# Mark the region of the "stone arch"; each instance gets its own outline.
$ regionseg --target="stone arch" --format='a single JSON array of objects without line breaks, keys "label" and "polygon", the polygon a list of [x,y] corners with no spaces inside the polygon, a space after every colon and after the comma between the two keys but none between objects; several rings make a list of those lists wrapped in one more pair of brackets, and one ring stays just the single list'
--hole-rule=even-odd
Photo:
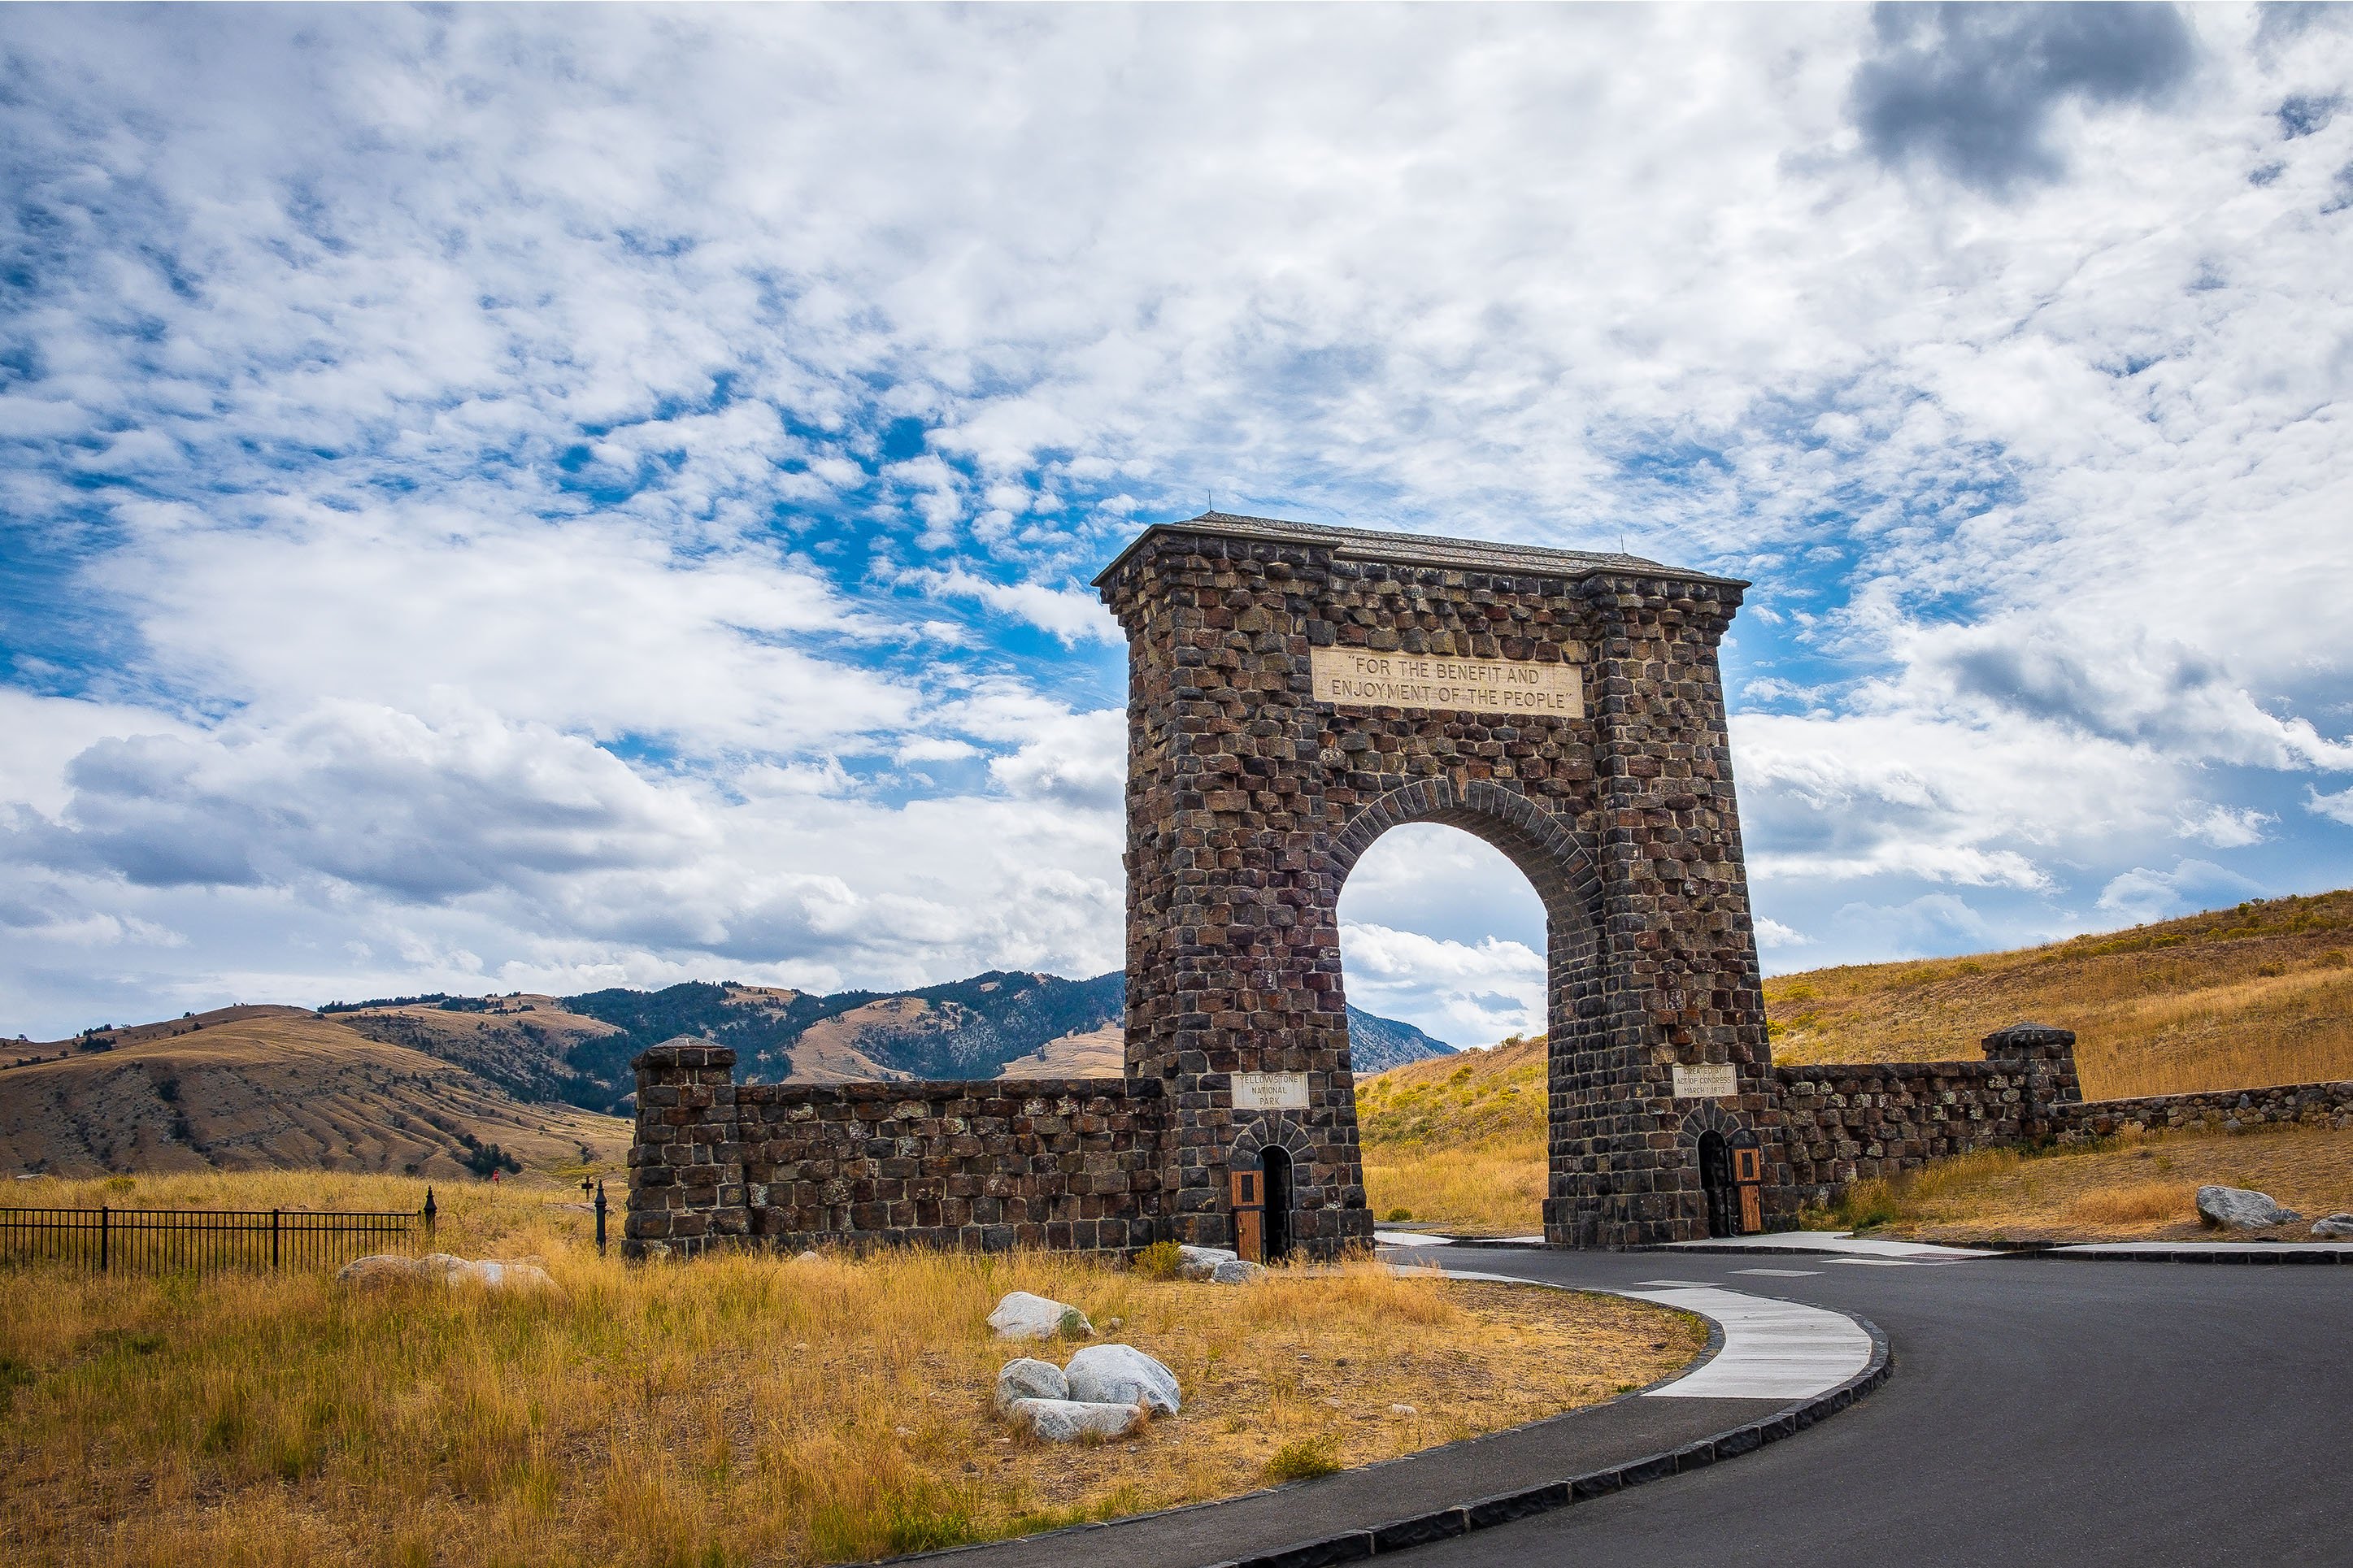
[{"label": "stone arch", "polygon": [[1229,1158],[1237,1163],[1257,1160],[1263,1149],[1271,1145],[1282,1148],[1303,1166],[1314,1160],[1314,1148],[1305,1130],[1288,1112],[1265,1112],[1241,1124],[1230,1146]]},{"label": "stone arch", "polygon": [[1738,1132],[1751,1131],[1744,1121],[1715,1100],[1703,1100],[1682,1119],[1679,1136],[1679,1146],[1694,1147],[1703,1132],[1715,1131],[1729,1139]]},{"label": "stone arch", "polygon": [[1526,876],[1548,913],[1548,1240],[1616,1247],[1691,1238],[1703,1226],[1697,1186],[1678,1163],[1672,1135],[1694,1098],[1727,1099],[1763,1125],[1775,1102],[1730,769],[1717,648],[1746,584],[1625,556],[1428,538],[1213,513],[1149,528],[1095,579],[1128,639],[1126,1070],[1156,1085],[1173,1111],[1157,1178],[1169,1229],[1179,1240],[1222,1245],[1232,1230],[1226,1166],[1253,1152],[1252,1120],[1271,1111],[1303,1131],[1315,1188],[1299,1240],[1315,1257],[1369,1241],[1336,921],[1339,889],[1371,844],[1395,826],[1428,822],[1462,828],[1499,849]]}]

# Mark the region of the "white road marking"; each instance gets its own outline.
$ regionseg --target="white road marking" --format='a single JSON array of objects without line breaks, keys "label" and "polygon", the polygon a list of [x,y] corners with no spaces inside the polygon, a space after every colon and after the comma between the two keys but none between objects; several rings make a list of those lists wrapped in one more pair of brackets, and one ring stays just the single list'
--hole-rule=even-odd
[{"label": "white road marking", "polygon": [[[1644,1394],[1649,1397],[1803,1399],[1832,1390],[1868,1368],[1873,1349],[1871,1336],[1854,1319],[1835,1310],[1710,1286],[1679,1286],[1612,1292],[1697,1313],[1711,1320],[1722,1330],[1724,1343],[1716,1355],[1690,1374]],[[1522,1284],[1540,1283],[1493,1273],[1448,1270],[1452,1277]]]},{"label": "white road marking", "polygon": [[1833,1310],[1719,1289],[1633,1292],[1644,1299],[1706,1315],[1723,1329],[1725,1342],[1717,1355],[1689,1375],[1648,1394],[1649,1397],[1803,1399],[1835,1388],[1868,1367],[1873,1348],[1869,1334],[1851,1318]]},{"label": "white road marking", "polygon": [[1763,1268],[1738,1268],[1733,1272],[1745,1275],[1777,1278],[1793,1278],[1812,1277],[1819,1274],[1820,1270]]},{"label": "white road marking", "polygon": [[1961,1261],[1994,1256],[1978,1250],[1884,1238],[1858,1237],[1847,1232],[1781,1232],[1731,1239],[1665,1244],[1660,1250],[1670,1253],[1685,1247],[1720,1253],[1811,1253]]},{"label": "white road marking", "polygon": [[1696,1288],[1704,1289],[1712,1287],[1713,1281],[1671,1279],[1654,1279],[1637,1282],[1634,1288],[1640,1289]]},{"label": "white road marking", "polygon": [[1453,1245],[1453,1237],[1418,1233],[1376,1230],[1374,1238],[1378,1245],[1409,1247],[1433,1247]]}]

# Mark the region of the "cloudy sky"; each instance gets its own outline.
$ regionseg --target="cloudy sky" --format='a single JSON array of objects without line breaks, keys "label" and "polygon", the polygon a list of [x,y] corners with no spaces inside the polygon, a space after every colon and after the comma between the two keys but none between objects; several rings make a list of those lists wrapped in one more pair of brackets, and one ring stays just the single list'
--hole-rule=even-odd
[{"label": "cloudy sky", "polygon": [[[1725,658],[1754,890],[1767,968],[1980,949],[2353,879],[2353,17],[2340,8],[2054,8],[324,9],[6,7],[0,27],[0,1032],[44,1036],[230,1002],[743,978],[823,988],[944,981],[992,966],[1094,974],[1119,963],[1123,645],[1084,583],[1143,522],[1219,509],[1644,553],[1757,581]],[[1469,1044],[1532,1020],[1542,919],[1525,883],[1472,839],[1427,827],[1378,846],[1343,904],[1352,998]]]}]

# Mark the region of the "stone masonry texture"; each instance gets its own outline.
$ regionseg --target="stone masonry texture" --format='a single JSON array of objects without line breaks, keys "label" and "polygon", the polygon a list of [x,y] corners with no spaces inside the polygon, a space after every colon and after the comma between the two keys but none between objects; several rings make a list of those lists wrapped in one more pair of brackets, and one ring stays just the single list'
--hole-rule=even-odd
[{"label": "stone masonry texture", "polygon": [[[1692,1104],[1671,1091],[1674,1066],[1729,1065],[1737,1089],[1706,1122],[1770,1137],[1775,1100],[1724,721],[1716,648],[1745,585],[1625,557],[1485,546],[1214,515],[1147,531],[1097,582],[1130,640],[1127,885],[1128,1076],[1164,1084],[1174,1106],[1163,1188],[1177,1239],[1223,1245],[1232,1235],[1226,1173],[1237,1152],[1276,1139],[1302,1147],[1294,1230],[1305,1251],[1324,1255],[1367,1237],[1335,907],[1349,869],[1381,833],[1408,823],[1445,822],[1491,842],[1526,874],[1548,910],[1551,1129],[1547,1238],[1587,1247],[1685,1239],[1706,1233]],[[1322,705],[1312,700],[1311,650],[1320,647],[1577,666],[1586,710],[1575,716]],[[1235,1075],[1301,1072],[1310,1087],[1304,1108],[1269,1113],[1234,1106]],[[1782,1162],[1765,1193],[1767,1214],[1785,1224],[1795,1193]]]}]

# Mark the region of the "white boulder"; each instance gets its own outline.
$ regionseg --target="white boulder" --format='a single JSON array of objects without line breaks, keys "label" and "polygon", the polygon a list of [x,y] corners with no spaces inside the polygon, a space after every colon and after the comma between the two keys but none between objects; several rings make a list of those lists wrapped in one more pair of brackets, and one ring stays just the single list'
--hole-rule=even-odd
[{"label": "white boulder", "polygon": [[2293,1211],[2281,1208],[2268,1194],[2248,1190],[2211,1184],[2197,1189],[2196,1206],[2204,1222],[2221,1228],[2252,1229],[2289,1223],[2302,1217]]},{"label": "white boulder", "polygon": [[1110,1343],[1084,1347],[1071,1357],[1065,1371],[1071,1400],[1098,1404],[1135,1405],[1160,1415],[1176,1415],[1180,1405],[1178,1382],[1171,1371],[1150,1356],[1128,1344]]},{"label": "white boulder", "polygon": [[1043,1441],[1061,1443],[1089,1438],[1114,1438],[1129,1436],[1141,1427],[1146,1416],[1140,1406],[1039,1398],[1015,1400],[1005,1409],[1008,1417],[1032,1436]]},{"label": "white boulder", "polygon": [[1070,1384],[1062,1370],[1045,1361],[1024,1357],[1007,1363],[998,1374],[994,1395],[995,1407],[1001,1413],[1020,1400],[1068,1401],[1071,1396]]},{"label": "white boulder", "polygon": [[1179,1247],[1178,1274],[1185,1279],[1198,1281],[1208,1281],[1220,1265],[1240,1260],[1234,1249],[1185,1245]]},{"label": "white boulder", "polygon": [[2310,1234],[2316,1237],[2336,1239],[2353,1239],[2353,1213],[2339,1213],[2328,1215],[2314,1223]]},{"label": "white boulder", "polygon": [[1208,1277],[1210,1282],[1220,1284],[1247,1284],[1265,1277],[1269,1271],[1264,1266],[1252,1261],[1233,1258],[1219,1263]]},{"label": "white boulder", "polygon": [[1050,1339],[1061,1334],[1075,1338],[1091,1338],[1095,1331],[1083,1312],[1074,1307],[1025,1291],[1012,1291],[1004,1296],[986,1321],[999,1339]]},{"label": "white boulder", "polygon": [[416,1257],[398,1255],[369,1255],[346,1265],[335,1275],[338,1282],[360,1288],[396,1282],[438,1281],[450,1287],[475,1286],[495,1291],[555,1289],[554,1282],[543,1268],[533,1263],[468,1259],[444,1253],[432,1253]]}]

